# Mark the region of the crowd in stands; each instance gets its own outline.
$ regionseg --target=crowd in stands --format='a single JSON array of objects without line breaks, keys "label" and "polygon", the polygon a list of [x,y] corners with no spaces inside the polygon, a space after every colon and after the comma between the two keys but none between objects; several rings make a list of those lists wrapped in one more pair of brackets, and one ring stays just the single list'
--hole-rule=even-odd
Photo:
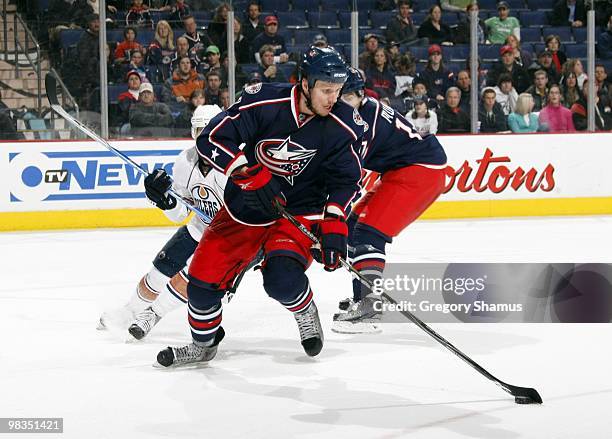
[{"label": "crowd in stands", "polygon": [[[472,87],[477,87],[479,100],[478,127],[482,133],[561,131],[586,130],[587,87],[588,83],[581,60],[587,55],[566,55],[562,37],[552,33],[544,33],[542,44],[521,43],[530,26],[524,26],[510,7],[520,2],[493,1],[493,8],[483,14],[483,6],[468,0],[375,0],[376,12],[391,11],[387,22],[363,35],[358,65],[366,77],[367,93],[406,115],[422,133],[470,133],[470,104]],[[230,5],[224,2],[214,7],[201,0],[107,0],[108,26],[121,31],[121,39],[107,47],[108,83],[122,89],[111,100],[114,106],[112,125],[123,135],[177,135],[186,135],[191,112],[199,103],[215,104],[225,108],[229,105],[227,40],[226,27]],[[319,33],[298,45],[299,25],[292,39],[283,27],[282,14],[262,10],[262,4],[255,0],[237,6],[234,22],[234,49],[238,65],[235,70],[238,91],[245,85],[260,82],[296,83],[299,52],[310,44],[343,48],[347,42],[334,41],[331,33],[320,26]],[[56,50],[63,78],[84,109],[99,110],[99,63],[97,0],[50,0],[48,12],[50,48]],[[586,27],[585,0],[557,0],[546,17],[546,25],[578,29]],[[598,129],[612,130],[612,92],[605,65],[598,63],[595,78]],[[598,9],[596,17],[601,30],[597,42],[597,60],[612,59],[612,6]],[[480,62],[478,79],[471,78],[469,72],[470,21],[473,13],[478,16],[477,37],[479,45],[493,48]],[[62,47],[62,33],[79,28],[84,29],[75,46]],[[466,48],[463,56],[445,60],[445,53],[454,46]],[[214,10],[214,16],[202,26],[198,12]],[[416,5],[429,4],[427,14],[416,14]],[[144,41],[141,35],[152,35],[151,41]],[[323,2],[316,10],[327,10]],[[292,0],[294,11],[298,2]]]}]

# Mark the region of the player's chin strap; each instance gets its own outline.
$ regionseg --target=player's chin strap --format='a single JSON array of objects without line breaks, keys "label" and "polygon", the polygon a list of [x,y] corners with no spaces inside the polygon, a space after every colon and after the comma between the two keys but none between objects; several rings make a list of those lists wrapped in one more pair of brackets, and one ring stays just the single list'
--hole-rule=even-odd
[{"label": "player's chin strap", "polygon": [[[401,311],[399,312],[413,322],[437,341],[456,355],[485,377],[492,381],[508,393],[515,396],[515,403],[525,404],[536,403],[541,404],[542,400],[536,389],[510,385],[498,379],[440,335],[417,317],[408,311]],[[319,240],[308,228],[289,213],[285,209],[277,200],[273,203],[280,215],[296,227],[316,245],[314,246],[320,246]],[[340,264],[348,270],[373,291],[374,285],[370,280],[366,278],[348,262],[340,257]],[[382,297],[392,303],[396,304],[399,303],[387,294],[383,292]]]}]

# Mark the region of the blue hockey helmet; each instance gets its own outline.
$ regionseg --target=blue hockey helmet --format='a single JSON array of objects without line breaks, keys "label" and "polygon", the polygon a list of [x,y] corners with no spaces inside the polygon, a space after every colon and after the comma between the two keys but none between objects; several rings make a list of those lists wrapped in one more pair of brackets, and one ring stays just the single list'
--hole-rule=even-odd
[{"label": "blue hockey helmet", "polygon": [[360,96],[365,88],[365,82],[361,73],[359,70],[349,66],[348,71],[348,77],[342,89],[342,94],[353,92],[357,92]]},{"label": "blue hockey helmet", "polygon": [[339,53],[331,47],[320,47],[312,46],[303,54],[302,61],[300,68],[300,80],[305,77],[308,81],[309,88],[314,87],[315,82],[319,80],[334,83],[344,84],[347,79],[348,75],[347,67]]}]

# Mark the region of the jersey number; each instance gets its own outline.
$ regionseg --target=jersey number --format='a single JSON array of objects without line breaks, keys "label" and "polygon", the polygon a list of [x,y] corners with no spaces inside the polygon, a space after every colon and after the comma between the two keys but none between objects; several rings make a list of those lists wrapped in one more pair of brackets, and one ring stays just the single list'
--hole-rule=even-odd
[{"label": "jersey number", "polygon": [[397,118],[396,117],[395,124],[397,129],[404,131],[408,133],[409,137],[415,139],[422,140],[422,138],[420,134],[416,131],[415,130],[413,126],[407,125],[402,122]]}]

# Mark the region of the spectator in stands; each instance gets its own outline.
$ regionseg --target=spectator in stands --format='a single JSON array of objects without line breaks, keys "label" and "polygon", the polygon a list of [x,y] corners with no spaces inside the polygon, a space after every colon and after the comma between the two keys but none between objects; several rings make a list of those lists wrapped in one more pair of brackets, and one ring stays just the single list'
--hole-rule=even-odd
[{"label": "spectator in stands", "polygon": [[221,70],[221,64],[220,59],[221,55],[218,47],[214,45],[210,45],[212,46],[207,47],[205,51],[206,63],[201,63],[200,67],[199,72],[205,75],[210,71],[214,69]]},{"label": "spectator in stands", "polygon": [[195,60],[198,65],[202,56],[201,52],[207,47],[213,44],[207,34],[202,34],[197,31],[197,24],[195,18],[190,15],[184,18],[183,23],[185,32],[182,36],[187,39],[189,47],[190,57]]},{"label": "spectator in stands", "polygon": [[124,41],[120,42],[116,47],[114,54],[115,63],[120,64],[124,64],[128,62],[130,58],[130,52],[135,49],[137,49],[143,52],[143,48],[136,40],[137,32],[134,27],[129,26],[124,29],[123,33],[124,37]]},{"label": "spectator in stands", "polygon": [[174,137],[190,137],[191,129],[191,120],[194,111],[198,106],[207,104],[206,103],[204,90],[200,89],[195,89],[191,94],[188,103],[174,121]]},{"label": "spectator in stands", "polygon": [[262,81],[265,83],[284,83],[288,81],[282,70],[280,70],[274,62],[274,47],[270,45],[263,45],[259,51],[259,59],[261,60],[258,71],[262,76]]},{"label": "spectator in stands", "polygon": [[561,104],[561,91],[559,85],[552,85],[549,90],[548,101],[547,105],[543,108],[539,114],[539,122],[541,130],[549,132],[575,132],[575,129],[572,118],[572,112]]},{"label": "spectator in stands", "polygon": [[571,108],[574,103],[582,98],[582,91],[578,88],[576,75],[572,72],[567,73],[569,74],[563,76],[561,89],[562,91],[562,101],[563,105],[567,108]]},{"label": "spectator in stands", "polygon": [[547,49],[543,49],[538,55],[537,60],[530,65],[528,69],[528,74],[532,79],[537,70],[542,70],[546,71],[549,79],[549,84],[558,84],[560,79],[560,72],[555,69],[552,57],[552,53]]},{"label": "spectator in stands", "polygon": [[312,42],[312,45],[321,48],[325,48],[329,46],[328,41],[325,35],[321,33],[314,35]]},{"label": "spectator in stands", "polygon": [[439,101],[443,101],[445,100],[444,96],[448,88],[453,85],[455,80],[453,72],[446,68],[442,59],[442,50],[440,46],[436,44],[432,44],[428,49],[429,60],[423,72],[421,72],[419,76],[426,82],[430,97],[434,98]]},{"label": "spectator in stands", "polygon": [[513,133],[532,133],[537,132],[539,127],[538,116],[536,113],[532,112],[534,104],[533,97],[528,93],[521,93],[519,96],[516,104],[515,111],[508,116],[508,126]]},{"label": "spectator in stands", "polygon": [[[157,82],[164,82],[172,75],[172,61],[176,54],[174,42],[174,33],[169,23],[165,20],[161,20],[157,23],[154,40],[150,44],[148,50],[148,63],[155,66],[158,73]],[[183,37],[184,45],[187,49],[183,52],[185,56],[187,54],[188,46],[187,40]]]},{"label": "spectator in stands", "polygon": [[141,83],[141,78],[138,72],[134,71],[130,71],[127,75],[127,83],[128,87],[127,91],[121,93],[118,97],[119,115],[118,122],[122,125],[129,123],[129,111],[133,103],[138,102]]},{"label": "spectator in stands", "polygon": [[486,20],[485,21],[488,42],[492,44],[504,44],[505,41],[508,35],[513,34],[520,40],[520,23],[517,18],[509,16],[510,10],[508,3],[505,1],[501,1],[497,4],[498,16],[496,17],[491,17]]},{"label": "spectator in stands", "polygon": [[263,33],[264,29],[263,20],[260,20],[261,8],[258,0],[251,0],[248,5],[247,10],[247,19],[244,26],[243,33],[248,43],[252,46],[254,40],[259,34]]},{"label": "spectator in stands", "polygon": [[191,7],[182,0],[175,0],[174,4],[171,7],[171,12],[169,17],[169,21],[172,27],[176,28],[180,28],[180,23],[184,23],[185,19],[191,15]]},{"label": "spectator in stands", "polygon": [[612,86],[609,81],[605,66],[602,64],[595,64],[595,75],[596,85],[598,88],[600,97],[606,97],[609,102],[612,97]]},{"label": "spectator in stands", "polygon": [[523,67],[518,64],[515,60],[514,50],[510,46],[506,45],[500,48],[501,60],[495,64],[489,72],[487,83],[490,86],[494,86],[498,84],[499,78],[502,74],[507,74],[512,77],[512,81],[518,92],[523,92],[530,86],[530,81],[527,73]]},{"label": "spectator in stands", "polygon": [[219,95],[220,99],[220,106],[222,110],[226,110],[229,108],[230,104],[230,94],[228,89],[223,87],[220,91]]},{"label": "spectator in stands", "polygon": [[[71,6],[59,12],[61,14],[67,15],[71,18],[71,22],[81,28],[87,28],[89,24],[89,17],[92,15],[98,14],[99,10],[98,2],[90,0],[74,0]],[[107,2],[109,3],[107,11],[112,13],[113,9],[116,11],[116,7],[109,4],[112,2]],[[60,4],[56,7],[60,7],[65,6]]]},{"label": "spectator in stands", "polygon": [[546,101],[548,94],[548,76],[545,70],[539,70],[535,72],[534,78],[534,82],[525,92],[531,94],[534,100],[534,106],[533,110],[538,112],[546,105],[547,101]]},{"label": "spectator in stands", "polygon": [[448,45],[452,45],[452,34],[449,26],[442,22],[442,11],[439,5],[434,5],[429,10],[429,14],[419,28],[417,34],[418,38],[427,38],[429,43]]},{"label": "spectator in stands", "polygon": [[462,70],[458,72],[457,76],[456,87],[460,90],[461,94],[460,101],[460,106],[466,113],[470,114],[471,108],[470,109],[471,97],[471,80],[469,72],[466,70]]},{"label": "spectator in stands", "polygon": [[466,133],[470,132],[471,127],[469,115],[459,107],[461,92],[457,87],[450,87],[446,92],[446,102],[438,111],[438,133]]},{"label": "spectator in stands", "polygon": [[263,78],[261,74],[256,71],[252,71],[248,76],[247,81],[244,86],[254,85],[263,82]]},{"label": "spectator in stands", "polygon": [[196,70],[200,70],[200,62],[199,58],[193,57],[189,50],[189,45],[188,40],[184,37],[179,37],[176,41],[176,52],[173,57],[171,61],[170,75],[178,69],[180,61],[183,57],[189,57],[192,63],[192,67],[196,68]]},{"label": "spectator in stands", "polygon": [[388,66],[387,57],[384,48],[378,48],[374,55],[374,65],[366,70],[366,87],[372,89],[378,94],[380,98],[392,98],[395,94],[396,84],[394,71]]},{"label": "spectator in stands", "polygon": [[564,26],[581,27],[586,24],[586,9],[584,0],[558,0],[555,4],[552,12],[550,16],[550,24],[554,26]]},{"label": "spectator in stands", "polygon": [[514,111],[518,97],[518,94],[516,90],[513,85],[513,81],[512,77],[508,74],[503,74],[499,76],[498,85],[494,87],[496,94],[496,100],[501,106],[503,110],[505,115],[509,115],[510,113]]},{"label": "spectator in stands", "polygon": [[148,6],[144,5],[142,0],[132,0],[132,4],[126,16],[126,26],[131,26],[140,28],[153,29],[153,21]]},{"label": "spectator in stands", "polygon": [[14,120],[11,116],[10,110],[4,102],[3,103],[0,94],[0,140],[19,140],[22,136],[17,132]]},{"label": "spectator in stands", "polygon": [[[237,64],[245,64],[251,62],[250,43],[242,33],[242,22],[236,17],[234,17],[234,48]],[[219,50],[220,49],[222,53],[227,51],[227,34],[224,29],[224,32],[220,40]]]},{"label": "spectator in stands", "polygon": [[[222,87],[228,87],[229,73],[228,69],[229,67],[229,60],[227,52],[224,52],[221,57],[221,68],[216,70],[221,74],[221,81]],[[247,76],[244,72],[240,64],[234,66],[234,72],[237,90],[241,89],[247,80]]]},{"label": "spectator in stands", "polygon": [[496,102],[496,93],[494,89],[489,87],[484,89],[478,113],[479,128],[479,132],[484,133],[495,133],[506,132],[508,131],[507,118],[498,102]]},{"label": "spectator in stands", "polygon": [[600,36],[597,42],[597,46],[596,47],[599,58],[609,60],[607,59],[612,59],[612,14],[607,23],[606,30]]},{"label": "spectator in stands", "polygon": [[165,103],[156,102],[152,85],[149,83],[143,83],[140,88],[138,102],[132,105],[129,112],[129,118],[131,129],[131,134],[146,137],[169,137],[171,134],[171,128],[173,125],[173,118],[169,107]]},{"label": "spectator in stands", "polygon": [[[467,5],[465,9],[465,13],[455,31],[454,42],[456,44],[470,44],[471,28],[471,17],[473,10],[478,17],[479,9],[478,4],[471,1],[467,1]],[[477,35],[478,43],[481,44],[485,43],[486,36],[485,34],[486,26],[484,21],[479,18],[477,28]],[[444,0],[442,2],[442,7],[444,10]],[[458,0],[458,2],[463,2],[463,0]]]},{"label": "spectator in stands", "polygon": [[[487,86],[487,82],[489,75],[489,70],[484,67],[479,56],[478,59],[477,65],[478,73],[478,79],[477,83],[479,92],[480,92]],[[467,57],[465,65],[465,70],[471,73],[471,61],[469,57]]]},{"label": "spectator in stands", "polygon": [[564,52],[560,49],[561,41],[559,35],[548,35],[545,40],[546,47],[550,52],[552,56],[552,60],[557,72],[561,72],[563,64],[568,60]]},{"label": "spectator in stands", "polygon": [[378,35],[371,33],[365,35],[363,40],[365,45],[365,50],[359,56],[359,68],[364,71],[373,66],[374,64],[374,55],[376,51],[379,47],[380,38]]},{"label": "spectator in stands", "polygon": [[[581,131],[587,130],[588,126],[588,112],[587,108],[589,99],[588,80],[586,80],[583,89],[583,96],[571,106],[572,120],[576,130]],[[605,106],[599,96],[597,87],[595,88],[595,122],[596,130],[612,130],[612,112],[609,105]]]},{"label": "spectator in stands", "polygon": [[210,38],[216,46],[222,46],[222,39],[225,34],[226,37],[226,29],[227,25],[228,13],[230,9],[230,5],[227,3],[221,3],[216,9],[212,21],[209,25],[207,29],[208,34]]},{"label": "spectator in stands", "polygon": [[385,50],[387,58],[387,62],[388,62],[390,67],[396,70],[396,66],[399,61],[401,55],[400,50],[400,44],[395,41],[388,41],[385,46]]},{"label": "spectator in stands", "polygon": [[406,114],[406,118],[410,121],[419,134],[423,136],[430,134],[436,134],[438,129],[438,121],[436,112],[428,108],[426,102],[422,100],[417,100],[414,104],[414,109],[410,111]]},{"label": "spectator in stands", "polygon": [[412,86],[416,73],[416,62],[409,52],[401,55],[397,64],[395,78],[396,84],[395,97],[407,97],[413,91]]},{"label": "spectator in stands", "polygon": [[264,23],[264,32],[255,37],[252,44],[252,49],[255,53],[256,62],[260,64],[259,51],[263,45],[271,45],[275,51],[275,63],[284,63],[288,61],[288,56],[284,37],[278,33],[279,25],[277,17],[272,15],[265,18]]},{"label": "spectator in stands", "polygon": [[[98,14],[93,14],[87,18],[88,28],[81,36],[77,45],[77,50],[79,62],[78,69],[80,73],[81,86],[78,94],[83,98],[87,97],[95,87],[99,86],[99,28],[100,26]],[[88,107],[87,102],[84,106]]]},{"label": "spectator in stands", "polygon": [[420,101],[424,101],[429,109],[434,110],[434,111],[438,109],[438,103],[435,99],[431,99],[428,95],[427,85],[423,79],[417,76],[414,80],[412,86],[413,90],[412,94],[405,98],[404,101],[407,111],[410,111],[414,109],[416,102]]},{"label": "spectator in stands", "polygon": [[513,34],[509,34],[505,41],[505,45],[509,46],[513,49],[514,57],[515,62],[525,69],[529,67],[532,63],[532,56],[530,52],[521,48],[520,40]]},{"label": "spectator in stands", "polygon": [[192,66],[190,58],[186,56],[180,59],[179,67],[168,80],[164,83],[164,87],[162,91],[162,101],[169,104],[183,104],[188,102],[192,92],[197,89],[205,89],[205,80],[203,76],[197,73]]},{"label": "spectator in stands", "polygon": [[580,59],[574,58],[568,60],[564,65],[562,71],[564,76],[572,72],[576,75],[578,86],[580,90],[583,90],[583,83],[587,80],[587,76],[584,72],[582,63],[581,63]]},{"label": "spectator in stands", "polygon": [[408,0],[398,0],[397,6],[398,8],[398,14],[388,22],[385,34],[386,36],[387,42],[394,41],[400,44],[405,44],[415,42],[417,39],[417,29],[412,19],[410,4]]},{"label": "spectator in stands", "polygon": [[210,70],[206,76],[206,80],[205,99],[208,105],[216,105],[221,106],[220,98],[221,80],[221,73],[217,70]]},{"label": "spectator in stands", "polygon": [[150,69],[144,63],[144,56],[142,51],[138,49],[131,50],[130,60],[129,64],[123,67],[123,77],[127,77],[127,72],[134,71],[138,73],[141,77],[141,82],[152,82],[153,78],[153,75]]},{"label": "spectator in stands", "polygon": [[171,0],[145,0],[145,4],[148,6],[151,11],[162,12],[170,12],[172,11]]}]

